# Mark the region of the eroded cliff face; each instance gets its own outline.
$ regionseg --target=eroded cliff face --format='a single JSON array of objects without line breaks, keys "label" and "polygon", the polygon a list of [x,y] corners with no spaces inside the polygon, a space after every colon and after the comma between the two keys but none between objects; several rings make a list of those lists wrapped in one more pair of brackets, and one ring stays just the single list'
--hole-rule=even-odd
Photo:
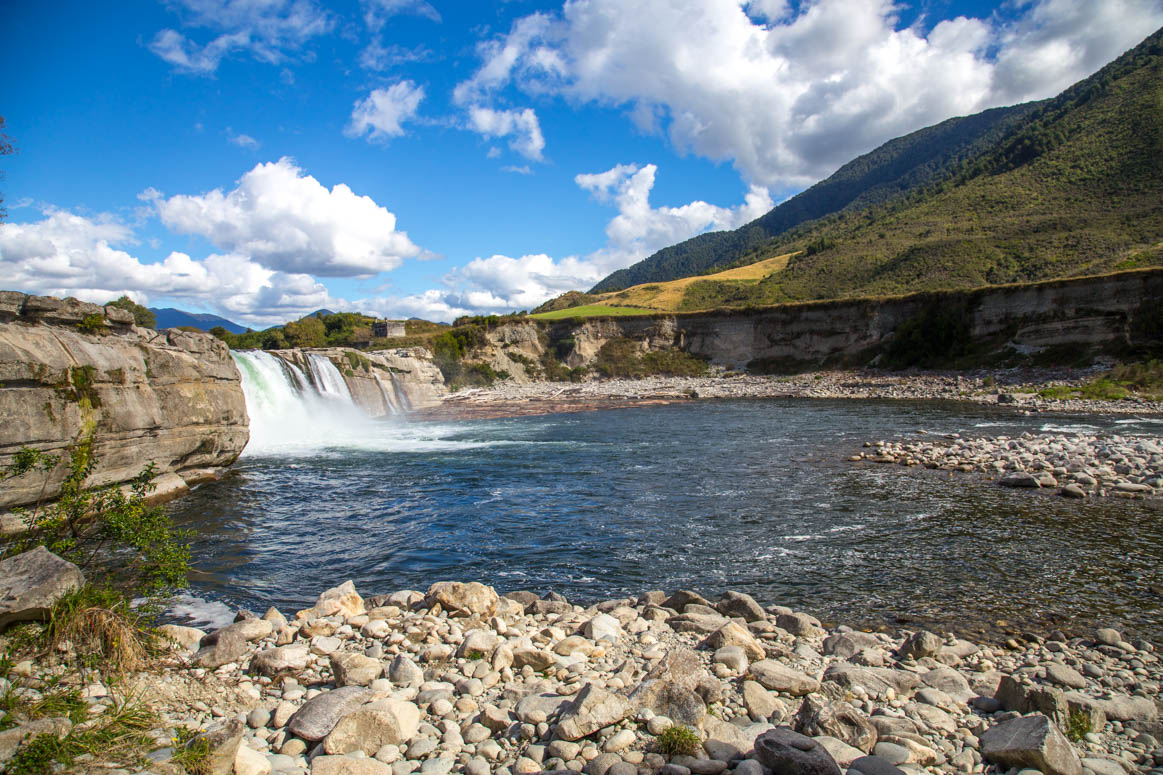
[{"label": "eroded cliff face", "polygon": [[[248,420],[239,374],[225,344],[208,334],[136,328],[131,314],[120,309],[13,292],[0,293],[0,468],[8,466],[20,448],[26,446],[67,458],[69,447],[91,434],[96,464],[88,483],[99,485],[124,482],[137,477],[149,462],[155,463],[159,497],[180,495],[189,485],[212,477],[236,460],[248,441]],[[29,475],[5,481],[0,491],[0,510],[55,496],[65,473],[61,465],[47,480]]]},{"label": "eroded cliff face", "polygon": [[366,351],[343,347],[330,348],[294,349],[268,351],[273,355],[296,366],[305,374],[312,373],[307,359],[311,354],[324,356],[338,369],[350,392],[354,403],[370,416],[374,417],[400,413],[438,405],[448,393],[441,371],[432,361],[431,354],[424,348],[403,348],[394,350]]},{"label": "eroded cliff face", "polygon": [[969,342],[980,357],[1043,353],[1049,366],[1058,352],[1071,363],[1082,351],[1113,352],[1144,346],[1158,346],[1163,330],[1163,270],[1145,270],[1108,276],[872,300],[863,299],[791,304],[762,310],[588,319],[581,323],[565,320],[548,323],[532,320],[505,323],[487,333],[490,344],[476,357],[524,382],[540,378],[541,369],[524,365],[551,356],[571,368],[592,366],[602,345],[618,337],[635,341],[643,352],[678,349],[698,355],[721,367],[775,372],[818,367],[861,367],[880,364],[904,325],[922,326],[935,319],[962,325]]}]

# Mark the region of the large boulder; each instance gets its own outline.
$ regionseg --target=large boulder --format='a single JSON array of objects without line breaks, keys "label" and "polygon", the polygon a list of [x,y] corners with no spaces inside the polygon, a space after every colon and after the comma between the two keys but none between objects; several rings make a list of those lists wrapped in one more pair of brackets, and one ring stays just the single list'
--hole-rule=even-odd
[{"label": "large boulder", "polygon": [[695,652],[685,647],[675,647],[655,664],[628,698],[638,709],[648,709],[659,715],[665,716],[680,724],[699,728],[706,713],[706,704],[697,690],[710,675]]},{"label": "large boulder", "polygon": [[602,728],[619,722],[633,713],[633,705],[624,697],[588,683],[577,695],[573,703],[562,711],[557,727],[557,736],[564,740],[573,741],[585,737]]},{"label": "large boulder", "polygon": [[14,623],[44,619],[55,602],[68,593],[79,589],[84,583],[84,576],[77,566],[48,551],[45,547],[39,546],[31,550],[0,561],[0,631]]},{"label": "large boulder", "polygon": [[199,667],[207,669],[216,669],[223,665],[240,661],[248,654],[248,642],[240,631],[227,627],[203,637],[201,648],[192,656],[192,663]]},{"label": "large boulder", "polygon": [[754,743],[756,757],[760,763],[771,771],[773,775],[841,775],[840,768],[824,747],[815,741],[786,727],[778,727],[759,736]]},{"label": "large boulder", "polygon": [[1030,716],[1015,718],[1001,723],[986,730],[980,737],[981,752],[985,760],[1009,768],[1034,768],[1047,775],[1082,775],[1082,763],[1069,742],[1057,729],[1049,718],[1040,714]]},{"label": "large boulder", "polygon": [[451,615],[476,616],[483,618],[493,615],[496,611],[499,599],[497,594],[493,588],[476,582],[437,582],[430,586],[425,598],[425,604],[430,607],[438,604]]}]

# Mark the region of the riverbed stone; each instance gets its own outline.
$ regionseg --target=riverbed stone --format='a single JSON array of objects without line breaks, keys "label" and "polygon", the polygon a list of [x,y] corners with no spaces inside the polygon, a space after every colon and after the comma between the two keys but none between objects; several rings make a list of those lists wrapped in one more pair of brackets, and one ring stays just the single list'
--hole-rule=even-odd
[{"label": "riverbed stone", "polygon": [[819,681],[801,672],[774,660],[760,660],[750,665],[748,674],[765,687],[771,690],[796,696],[802,696],[817,691],[820,687]]},{"label": "riverbed stone", "polygon": [[330,657],[330,663],[338,686],[366,686],[381,675],[383,671],[383,665],[379,660],[368,657],[362,654],[347,652],[333,652]]},{"label": "riverbed stone", "polygon": [[0,561],[0,631],[14,623],[44,619],[55,602],[66,594],[80,588],[85,582],[84,576],[77,566],[52,553],[41,545],[33,549]]},{"label": "riverbed stone", "polygon": [[431,585],[425,597],[425,604],[430,607],[438,604],[452,615],[487,617],[491,616],[496,612],[499,600],[497,593],[493,588],[477,582],[468,583],[445,581]]},{"label": "riverbed stone", "polygon": [[986,730],[980,737],[981,753],[986,760],[1007,767],[1034,767],[1046,775],[1081,775],[1082,767],[1079,757],[1069,742],[1057,729],[1048,717],[1039,714],[1007,720]]},{"label": "riverbed stone", "polygon": [[359,759],[341,755],[320,755],[312,758],[310,768],[311,775],[396,775],[393,767],[385,763],[372,759]]},{"label": "riverbed stone", "polygon": [[[203,644],[193,656],[191,661],[196,666],[208,669],[215,669],[226,664],[240,661],[248,652],[247,641],[240,632],[227,627],[203,637]],[[209,644],[205,641],[210,638]]]},{"label": "riverbed stone", "polygon": [[751,595],[735,591],[727,591],[714,606],[723,616],[743,618],[747,622],[755,622],[765,619],[766,615],[762,607]]},{"label": "riverbed stone", "polygon": [[942,639],[933,633],[922,630],[911,635],[904,641],[898,652],[904,658],[921,659],[925,657],[933,656],[939,652],[944,643]]},{"label": "riverbed stone", "polygon": [[384,745],[400,745],[415,736],[419,727],[421,712],[414,703],[391,699],[377,701],[348,713],[341,717],[323,741],[324,751],[329,754],[343,754],[359,750],[372,757]]},{"label": "riverbed stone", "polygon": [[864,754],[870,753],[877,742],[878,733],[876,729],[863,714],[847,702],[825,702],[809,694],[803,701],[794,719],[793,728],[801,734],[811,737],[829,736],[859,750]]},{"label": "riverbed stone", "polygon": [[626,697],[606,690],[591,683],[581,689],[573,702],[562,710],[557,729],[557,736],[568,741],[575,741],[609,725],[614,724],[629,716],[633,711],[633,706]]},{"label": "riverbed stone", "polygon": [[731,620],[707,636],[699,646],[708,649],[716,649],[726,646],[738,646],[744,649],[749,660],[764,660],[766,652],[759,640],[750,631]]},{"label": "riverbed stone", "polygon": [[840,768],[824,747],[809,737],[802,735],[787,727],[780,727],[764,733],[754,740],[755,754],[758,761],[775,775],[840,775]]},{"label": "riverbed stone", "polygon": [[238,719],[232,719],[197,734],[185,745],[189,748],[205,747],[206,753],[202,771],[207,775],[231,775],[245,728],[244,723]]},{"label": "riverbed stone", "polygon": [[355,686],[349,686],[322,693],[304,703],[300,708],[288,721],[287,728],[294,735],[310,742],[320,741],[328,735],[342,717],[356,709],[371,697],[372,693],[366,688]]},{"label": "riverbed stone", "polygon": [[295,643],[266,649],[255,654],[251,661],[250,666],[251,671],[271,677],[286,673],[297,673],[305,669],[310,659],[310,650],[308,645],[303,643]]}]

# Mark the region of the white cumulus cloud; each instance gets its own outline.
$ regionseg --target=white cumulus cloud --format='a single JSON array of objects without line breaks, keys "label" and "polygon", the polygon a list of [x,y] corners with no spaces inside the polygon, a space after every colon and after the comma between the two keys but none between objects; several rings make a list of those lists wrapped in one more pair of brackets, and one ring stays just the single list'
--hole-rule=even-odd
[{"label": "white cumulus cloud", "polygon": [[1051,96],[1135,44],[1163,24],[1163,5],[1156,0],[1114,0],[1096,5],[1088,0],[1035,0],[1018,3],[1017,20],[958,18],[942,21],[926,32],[920,24],[898,30],[897,4],[892,0],[817,0],[792,6],[776,0],[567,0],[557,14],[536,13],[518,20],[507,34],[480,44],[481,67],[454,89],[454,100],[461,105],[482,105],[512,85],[531,95],[558,95],[574,102],[624,106],[640,130],[664,133],[676,148],[716,160],[730,160],[749,180],[764,185],[801,186],[825,176],[846,161],[894,137],[946,119],[1021,100]]},{"label": "white cumulus cloud", "polygon": [[364,276],[394,269],[406,258],[420,256],[421,250],[396,225],[396,216],[367,196],[359,196],[342,182],[328,189],[285,157],[276,162],[258,164],[243,176],[229,193],[218,189],[199,195],[177,195],[167,198],[152,191],[152,202],[163,224],[172,231],[203,236],[221,250],[246,256],[269,269],[294,273],[308,273],[320,276]]},{"label": "white cumulus cloud", "polygon": [[199,261],[182,252],[172,252],[159,262],[143,262],[123,248],[138,244],[131,229],[105,216],[95,219],[49,208],[40,222],[0,224],[0,270],[6,278],[6,286],[27,292],[103,303],[125,294],[146,305],[158,297],[184,301],[199,309],[209,309],[238,322],[259,326],[282,322],[325,306],[344,306],[344,301],[332,298],[326,288],[309,275],[274,271],[238,254],[213,254]]},{"label": "white cumulus cloud", "polygon": [[541,161],[545,143],[536,114],[530,107],[520,110],[501,110],[477,106],[469,109],[469,129],[489,139],[513,136],[509,143],[511,149],[531,160]]},{"label": "white cumulus cloud", "polygon": [[354,105],[350,123],[344,133],[355,138],[368,134],[370,140],[384,140],[402,135],[404,131],[402,124],[406,121],[415,117],[420,103],[424,97],[424,88],[404,79],[386,89],[374,89],[366,99],[357,101]]}]

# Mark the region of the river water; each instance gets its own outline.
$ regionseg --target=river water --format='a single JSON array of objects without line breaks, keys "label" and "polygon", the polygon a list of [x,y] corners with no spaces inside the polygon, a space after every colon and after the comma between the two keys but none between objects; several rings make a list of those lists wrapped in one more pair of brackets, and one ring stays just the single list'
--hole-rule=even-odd
[{"label": "river water", "polygon": [[945,628],[972,635],[1113,625],[1157,639],[1163,634],[1163,600],[1150,587],[1163,584],[1163,513],[1157,503],[1109,499],[1072,501],[1048,493],[1006,490],[977,476],[844,461],[866,441],[925,432],[998,435],[1071,430],[1160,435],[1159,420],[1065,416],[1024,416],[981,405],[886,401],[756,400],[697,402],[562,415],[454,422],[409,422],[404,416],[372,421],[322,404],[297,423],[282,420],[279,434],[264,428],[226,479],[202,486],[170,507],[178,523],[195,531],[193,589],[178,610],[194,619],[221,619],[229,606],[292,611],[310,604],[320,591],[351,578],[364,596],[426,586],[442,579],[482,581],[500,590],[554,590],[582,603],[654,590],[696,589],[709,597],[729,588],[749,592],[763,603],[788,605],[838,623]]}]

